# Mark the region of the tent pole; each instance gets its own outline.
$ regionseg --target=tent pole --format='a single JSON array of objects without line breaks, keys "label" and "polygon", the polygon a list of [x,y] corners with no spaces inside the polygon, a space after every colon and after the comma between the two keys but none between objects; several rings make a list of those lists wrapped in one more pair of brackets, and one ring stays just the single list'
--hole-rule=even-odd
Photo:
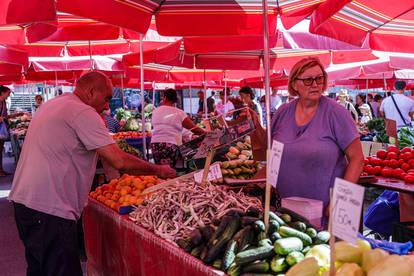
[{"label": "tent pole", "polygon": [[224,104],[223,102],[224,108],[224,114],[228,113],[227,112],[227,84],[226,71],[224,71]]},{"label": "tent pole", "polygon": [[189,93],[190,107],[190,112],[191,116],[193,115],[192,108],[192,88],[190,83],[189,88]]},{"label": "tent pole", "polygon": [[387,90],[387,84],[385,76],[385,73],[383,73],[384,88],[384,90]]},{"label": "tent pole", "polygon": [[121,78],[121,90],[122,104],[122,108],[125,108],[125,104],[124,89],[124,78],[122,73]]},{"label": "tent pole", "polygon": [[207,92],[206,75],[206,71],[204,68],[204,75],[203,73],[204,83],[203,81],[204,87],[204,103],[203,101],[204,107],[204,111],[205,117],[207,120],[208,116],[208,112],[207,107],[208,109],[207,100]]},{"label": "tent pole", "polygon": [[145,116],[144,107],[145,103],[144,98],[144,78],[143,57],[143,35],[144,34],[140,33],[140,44],[139,42],[140,50],[140,77],[141,97],[141,117],[143,140],[143,152],[144,158],[146,161],[147,157],[146,141],[145,122]]},{"label": "tent pole", "polygon": [[[268,39],[269,35],[268,22],[268,9],[267,0],[262,0],[263,12],[263,27],[264,35],[263,33],[264,53],[263,57],[264,73],[265,94],[266,116],[266,120],[267,124],[266,128],[267,134],[267,162],[269,162],[270,152],[272,145],[271,133],[270,124],[270,93],[269,58],[269,48]],[[265,205],[265,219],[264,217],[266,228],[267,228],[269,220],[270,200],[271,185],[268,180],[266,182]],[[268,165],[266,174],[269,178],[270,169]]]}]

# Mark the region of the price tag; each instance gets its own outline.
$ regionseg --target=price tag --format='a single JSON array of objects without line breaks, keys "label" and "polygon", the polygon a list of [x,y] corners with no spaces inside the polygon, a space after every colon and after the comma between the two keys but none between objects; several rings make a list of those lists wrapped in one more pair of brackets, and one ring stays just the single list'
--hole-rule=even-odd
[{"label": "price tag", "polygon": [[276,187],[280,166],[281,161],[283,152],[284,144],[274,140],[272,144],[272,147],[270,153],[268,164],[268,183],[269,183],[274,187]]},{"label": "price tag", "polygon": [[355,244],[359,230],[363,201],[364,191],[364,187],[352,183],[336,177],[331,204],[333,204],[331,218],[332,234],[341,239]]},{"label": "price tag", "polygon": [[[223,178],[221,171],[220,164],[218,163],[214,163],[216,164],[211,165],[209,169],[208,177],[207,178],[209,181],[218,180],[222,178]],[[202,181],[203,174],[203,170],[200,171],[194,174],[194,179],[196,183],[201,183]]]},{"label": "price tag", "polygon": [[218,129],[207,133],[199,148],[198,149],[197,153],[193,156],[194,159],[205,158],[210,151],[214,148],[219,146],[220,144],[219,138],[223,135],[224,131]]}]

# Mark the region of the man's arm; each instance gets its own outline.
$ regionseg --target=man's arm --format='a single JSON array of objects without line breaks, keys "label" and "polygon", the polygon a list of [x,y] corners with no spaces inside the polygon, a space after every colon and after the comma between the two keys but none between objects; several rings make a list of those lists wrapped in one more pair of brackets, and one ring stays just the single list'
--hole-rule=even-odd
[{"label": "man's arm", "polygon": [[140,159],[130,154],[124,152],[115,144],[111,144],[97,149],[99,156],[109,163],[113,167],[118,170],[121,170],[131,174],[143,174],[156,175],[162,178],[172,178],[176,176],[176,172],[172,168],[167,165],[156,165]]}]

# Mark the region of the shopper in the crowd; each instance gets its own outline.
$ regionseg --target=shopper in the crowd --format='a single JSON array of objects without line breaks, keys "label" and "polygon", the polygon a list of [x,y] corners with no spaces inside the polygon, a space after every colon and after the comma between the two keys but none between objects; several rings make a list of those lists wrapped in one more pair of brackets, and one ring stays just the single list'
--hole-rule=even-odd
[{"label": "shopper in the crowd", "polygon": [[372,115],[374,114],[374,110],[373,109],[372,104],[374,101],[374,96],[371,94],[367,94],[367,98],[368,102],[367,103],[370,109],[371,116]]},{"label": "shopper in the crowd", "polygon": [[361,106],[364,104],[365,104],[365,99],[366,99],[364,94],[358,94],[355,99],[356,99],[356,102],[354,106],[358,114],[359,119],[360,118],[362,117],[362,113],[360,109],[358,108]]},{"label": "shopper in the crowd", "polygon": [[[277,190],[282,198],[296,196],[314,199],[323,201],[326,208],[329,202],[329,192],[337,176],[354,183],[358,181],[363,166],[363,155],[358,133],[354,122],[348,110],[323,95],[328,83],[326,71],[318,59],[312,57],[303,59],[294,65],[289,76],[288,90],[291,95],[299,97],[293,101],[283,105],[279,108],[274,116],[271,126],[272,139],[284,144],[283,154],[278,177]],[[254,152],[264,157],[267,144],[266,133],[260,125],[254,112],[250,112],[256,123],[256,130],[251,136]]]},{"label": "shopper in the crowd", "polygon": [[145,103],[144,112],[147,113],[152,113],[155,108],[154,104],[152,102],[149,98],[145,98]]},{"label": "shopper in the crowd", "polygon": [[176,105],[178,99],[177,92],[173,89],[168,89],[164,92],[163,99],[163,105],[157,108],[153,112],[152,119],[153,133],[152,131],[151,147],[154,160],[156,164],[168,164],[175,169],[177,161],[180,156],[180,154],[178,146],[182,144],[182,138],[183,128],[191,130],[194,134],[201,135],[205,133],[205,131],[194,124],[193,122],[184,111],[177,108]]},{"label": "shopper in the crowd", "polygon": [[408,97],[404,95],[404,90],[406,86],[405,82],[400,80],[395,82],[395,93],[391,94],[391,96],[384,99],[380,107],[380,112],[381,116],[387,119],[395,120],[397,125],[398,130],[404,126],[411,125],[412,117],[414,113],[414,101]]},{"label": "shopper in the crowd", "polygon": [[[197,113],[200,117],[201,116],[205,114],[204,110],[204,102],[205,96],[204,92],[200,90],[197,94],[199,99],[199,105]],[[214,113],[215,103],[214,99],[212,97],[208,97],[207,100],[207,113],[209,114]]]},{"label": "shopper in the crowd", "polygon": [[351,103],[347,101],[348,97],[348,91],[345,89],[341,89],[340,93],[339,93],[337,102],[350,112],[351,115],[355,122],[358,122],[358,114],[354,107]]},{"label": "shopper in the crowd", "polygon": [[273,115],[282,104],[283,103],[281,97],[277,95],[278,90],[277,89],[273,89],[272,93],[270,97],[270,103],[271,118]]},{"label": "shopper in the crowd", "polygon": [[251,110],[255,111],[259,119],[261,126],[263,123],[263,112],[261,106],[255,100],[255,94],[253,90],[248,86],[243,86],[239,91],[239,95],[245,106],[249,107]]},{"label": "shopper in the crowd", "polygon": [[35,101],[34,105],[32,107],[32,115],[36,115],[35,114],[41,106],[43,102],[43,98],[40,94],[36,95],[34,99]]},{"label": "shopper in the crowd", "polygon": [[27,275],[82,275],[78,249],[76,224],[86,203],[95,172],[98,156],[106,161],[114,168],[132,174],[151,174],[166,178],[175,177],[175,171],[168,166],[162,166],[148,163],[122,151],[108,133],[99,114],[109,107],[109,101],[112,97],[112,85],[107,76],[99,72],[89,72],[78,79],[74,93],[67,93],[45,103],[31,122],[16,170],[9,198],[14,204],[15,217],[19,235],[24,244],[27,264]]},{"label": "shopper in the crowd", "polygon": [[373,112],[373,116],[375,117],[379,117],[379,111],[382,101],[382,96],[378,94],[377,93],[374,97],[373,103],[372,101],[371,103],[371,107]]},{"label": "shopper in the crowd", "polygon": [[102,117],[104,121],[106,126],[108,129],[110,133],[117,133],[121,127],[119,122],[114,118],[111,115],[110,109],[107,109],[102,112]]},{"label": "shopper in the crowd", "polygon": [[223,89],[220,93],[220,102],[216,104],[216,114],[219,115],[224,114],[235,109],[234,105],[233,104],[230,99],[231,95],[231,92],[229,88],[225,88],[227,89]]}]

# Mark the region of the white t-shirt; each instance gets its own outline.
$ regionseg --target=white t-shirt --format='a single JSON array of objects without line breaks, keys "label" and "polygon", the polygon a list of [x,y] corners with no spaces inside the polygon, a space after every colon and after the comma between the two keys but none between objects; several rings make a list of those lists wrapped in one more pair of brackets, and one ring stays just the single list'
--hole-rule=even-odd
[{"label": "white t-shirt", "polygon": [[275,112],[282,104],[282,99],[277,94],[276,96],[272,96],[270,97],[271,103],[270,109],[271,107],[271,112]]},{"label": "white t-shirt", "polygon": [[234,110],[235,108],[232,102],[230,101],[228,101],[225,105],[221,100],[216,106],[217,113],[220,115],[230,111]]},{"label": "white t-shirt", "polygon": [[[382,102],[380,109],[380,111],[384,112],[387,119],[395,120],[397,123],[397,130],[405,126],[403,121],[397,110],[391,97],[386,97]],[[414,112],[414,101],[408,97],[404,95],[400,94],[393,94],[394,99],[404,118],[407,124],[411,122],[411,119],[408,112]]]},{"label": "white t-shirt", "polygon": [[16,170],[9,199],[32,209],[49,214],[67,219],[75,220],[79,218],[82,211],[87,202],[87,197],[90,190],[95,172],[98,155],[96,149],[115,143],[96,110],[82,102],[75,94],[66,93],[43,104],[31,121]]},{"label": "white t-shirt", "polygon": [[152,134],[151,143],[170,143],[176,145],[181,145],[182,141],[182,134],[183,128],[182,123],[187,116],[185,112],[175,107],[167,106],[160,106],[153,111],[152,118],[153,131]]}]

